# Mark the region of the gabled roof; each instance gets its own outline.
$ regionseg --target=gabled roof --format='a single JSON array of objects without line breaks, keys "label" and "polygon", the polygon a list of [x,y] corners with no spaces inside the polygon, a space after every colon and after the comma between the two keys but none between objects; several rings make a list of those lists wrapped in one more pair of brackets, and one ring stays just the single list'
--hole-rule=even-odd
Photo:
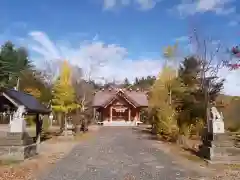
[{"label": "gabled roof", "polygon": [[133,91],[121,89],[108,89],[104,90],[101,90],[96,92],[93,100],[93,106],[98,107],[104,107],[107,103],[112,101],[117,96],[119,92],[122,92],[125,98],[129,101],[135,105],[133,106],[140,107],[147,107],[148,105],[148,101],[146,92],[138,91]]},{"label": "gabled roof", "polygon": [[3,96],[13,103],[15,106],[19,106],[23,105],[29,113],[36,113],[47,114],[51,112],[51,111],[42,104],[33,96],[29,94],[19,91],[17,91],[13,89],[8,89],[2,88],[0,91],[2,96]]}]

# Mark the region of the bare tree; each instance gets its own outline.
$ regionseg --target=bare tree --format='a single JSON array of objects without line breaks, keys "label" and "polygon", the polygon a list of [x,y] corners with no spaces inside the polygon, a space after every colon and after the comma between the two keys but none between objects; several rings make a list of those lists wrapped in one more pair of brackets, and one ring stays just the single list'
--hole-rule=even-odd
[{"label": "bare tree", "polygon": [[195,28],[194,28],[190,36],[190,40],[193,56],[197,59],[198,59],[201,65],[200,74],[200,88],[203,93],[204,91],[205,107],[206,112],[205,119],[207,118],[207,114],[209,103],[209,93],[211,93],[212,89],[213,88],[209,85],[217,85],[223,83],[224,79],[220,79],[218,78],[219,72],[220,69],[224,67],[224,63],[227,57],[226,54],[226,49],[221,42],[213,39],[214,38],[204,36]]},{"label": "bare tree", "polygon": [[62,61],[60,60],[55,60],[49,61],[45,60],[43,63],[43,65],[41,71],[42,69],[42,74],[44,77],[45,82],[50,86],[53,86],[54,82],[56,79],[59,73],[59,71],[61,67]]},{"label": "bare tree", "polygon": [[[89,69],[85,71],[77,66],[72,66],[73,70],[72,79],[73,85],[75,89],[76,96],[76,100],[80,107],[77,111],[75,115],[74,122],[76,129],[78,125],[82,125],[82,127],[83,131],[86,127],[94,117],[93,116],[93,110],[91,106],[94,95],[95,89],[95,84],[93,80],[93,73],[96,73],[99,69],[99,68],[103,67],[106,62],[105,60],[101,60],[95,61],[91,59],[90,66],[89,64]],[[96,79],[103,79],[100,77],[94,77]]]}]

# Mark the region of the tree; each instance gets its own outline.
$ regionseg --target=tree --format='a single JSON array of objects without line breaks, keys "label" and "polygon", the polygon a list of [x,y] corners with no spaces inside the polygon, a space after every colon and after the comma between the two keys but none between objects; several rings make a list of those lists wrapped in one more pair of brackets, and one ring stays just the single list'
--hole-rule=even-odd
[{"label": "tree", "polygon": [[[177,58],[176,60],[177,56],[178,45],[177,43],[172,46],[167,46],[164,50],[164,57],[166,58],[165,65],[163,66],[167,66],[172,67],[175,72],[175,76],[170,77],[174,79],[178,76],[178,67]],[[169,90],[169,102],[171,106],[172,100],[172,91],[170,87]]]},{"label": "tree", "polygon": [[133,83],[131,87],[134,89],[138,89],[147,90],[153,85],[156,79],[156,77],[154,76],[146,76],[148,77],[136,78],[134,83]]},{"label": "tree", "polygon": [[24,91],[33,95],[41,101],[42,103],[49,104],[49,102],[52,98],[51,86],[49,86],[49,84],[43,79],[45,78],[40,71],[41,70],[36,70],[30,69],[25,71],[20,75],[19,86],[19,90]]},{"label": "tree", "polygon": [[[184,88],[183,87],[181,92],[173,92],[175,93],[179,103],[177,104],[178,114],[178,125],[182,134],[186,135],[186,130],[189,131],[190,126],[197,126],[200,120],[204,120],[205,116],[205,101],[204,92],[201,88],[201,80],[200,76],[201,70],[201,63],[198,59],[193,56],[185,58],[179,69],[179,75],[178,80]],[[208,91],[210,101],[215,101],[221,90],[223,86],[223,81],[215,81],[211,80],[209,83],[209,87]]]},{"label": "tree", "polygon": [[176,112],[173,106],[169,105],[169,89],[173,88],[173,80],[172,76],[176,75],[175,74],[174,72],[171,68],[167,67],[164,67],[164,68],[155,82],[151,90],[150,94],[149,105],[149,109],[152,119],[153,130],[158,134],[161,134],[170,140],[174,140],[178,131],[177,123],[176,118]]},{"label": "tree", "polygon": [[37,90],[39,89],[33,88],[25,88],[24,91],[25,92],[32,95],[33,96],[38,99],[41,97],[41,91]]},{"label": "tree", "polygon": [[[80,123],[85,126],[89,124],[91,119],[93,118],[92,116],[93,114],[92,109],[91,107],[95,89],[94,88],[94,84],[90,82],[88,82],[83,79],[82,80],[73,82],[73,86],[75,90],[76,94],[76,102],[80,105],[80,109],[75,113],[75,125],[77,125]],[[87,120],[88,120],[88,122],[84,122]]]},{"label": "tree", "polygon": [[0,86],[9,87],[18,86],[19,84],[19,77],[24,71],[29,69],[32,67],[31,62],[28,57],[28,53],[27,52],[24,48],[20,47],[21,48],[15,48],[14,44],[9,41],[8,41],[1,47],[0,54]]},{"label": "tree", "polygon": [[170,46],[170,45],[165,48],[163,54],[166,59],[165,64],[165,65],[170,66],[174,69],[175,69],[176,73],[176,78],[178,74],[177,75],[178,71],[178,66],[177,57],[179,56],[178,47],[178,43],[176,43],[172,46]]},{"label": "tree", "polygon": [[76,103],[75,98],[75,94],[74,89],[72,85],[71,78],[71,70],[69,65],[67,61],[64,61],[62,65],[62,66],[59,78],[56,81],[53,88],[53,98],[52,102],[53,104],[52,108],[56,111],[59,112],[64,113],[65,125],[65,131],[67,127],[66,128],[67,122],[66,117],[68,113],[78,108],[80,106]]},{"label": "tree", "polygon": [[213,84],[218,84],[220,87],[219,89],[221,89],[221,84],[223,83],[223,80],[218,78],[217,76],[220,69],[224,66],[226,58],[226,52],[224,48],[223,50],[223,46],[219,40],[217,43],[212,38],[207,36],[207,37],[203,35],[201,36],[199,32],[196,28],[194,28],[191,34],[190,39],[193,51],[193,55],[200,63],[201,68],[200,69],[200,85],[199,93],[201,90],[200,96],[203,95],[204,101],[204,107],[205,115],[203,119],[206,121],[208,117],[207,118],[207,113],[210,101],[209,94],[212,90],[210,89],[214,88],[210,86]]},{"label": "tree", "polygon": [[124,81],[123,85],[126,89],[127,88],[131,85],[129,82],[128,78],[125,78]]}]

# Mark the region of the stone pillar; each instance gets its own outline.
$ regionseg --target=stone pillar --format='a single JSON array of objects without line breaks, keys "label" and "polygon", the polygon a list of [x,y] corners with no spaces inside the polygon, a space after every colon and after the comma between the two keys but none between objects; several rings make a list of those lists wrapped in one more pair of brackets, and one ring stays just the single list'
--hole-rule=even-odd
[{"label": "stone pillar", "polygon": [[240,151],[235,148],[234,147],[234,143],[229,134],[225,132],[224,127],[223,115],[222,117],[214,106],[210,110],[211,116],[207,118],[208,125],[204,130],[202,138],[203,143],[201,144],[199,148],[199,152],[202,157],[207,159],[211,163],[217,163],[228,164],[229,162],[233,162],[237,163],[240,162],[240,156],[233,155],[238,153],[240,153]]},{"label": "stone pillar", "polygon": [[131,119],[131,109],[129,107],[128,112],[128,121],[132,120]]},{"label": "stone pillar", "polygon": [[15,161],[23,160],[32,156],[36,155],[37,149],[36,150],[36,145],[33,141],[33,138],[29,136],[29,135],[26,130],[26,123],[24,117],[24,113],[26,113],[24,106],[19,106],[16,112],[14,112],[12,120],[10,123],[10,132],[7,132],[2,138],[1,136],[0,145],[1,148],[6,150],[7,153],[3,152],[2,153],[0,157],[0,160],[10,160],[12,161],[17,160]]},{"label": "stone pillar", "polygon": [[110,106],[110,122],[112,122],[112,106]]}]

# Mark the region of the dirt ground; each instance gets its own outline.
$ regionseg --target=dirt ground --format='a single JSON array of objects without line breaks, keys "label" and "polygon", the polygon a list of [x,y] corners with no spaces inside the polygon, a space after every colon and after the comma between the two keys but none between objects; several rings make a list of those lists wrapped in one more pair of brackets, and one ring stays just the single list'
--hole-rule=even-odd
[{"label": "dirt ground", "polygon": [[19,164],[10,163],[5,165],[1,165],[0,168],[0,180],[34,180],[38,173],[45,171],[55,164],[58,160],[65,156],[77,143],[75,142],[57,142],[49,141],[42,144],[41,143],[40,154],[35,157],[31,159],[29,159]]},{"label": "dirt ground", "polygon": [[40,174],[47,173],[49,169],[54,166],[57,161],[61,159],[65,156],[78,144],[83,140],[89,138],[93,132],[91,133],[81,134],[75,137],[75,139],[68,141],[70,140],[61,140],[56,137],[54,137],[40,144],[40,154],[32,158],[28,159],[23,162],[19,163],[13,162],[4,162],[0,163],[0,180],[35,180],[38,175]]}]

